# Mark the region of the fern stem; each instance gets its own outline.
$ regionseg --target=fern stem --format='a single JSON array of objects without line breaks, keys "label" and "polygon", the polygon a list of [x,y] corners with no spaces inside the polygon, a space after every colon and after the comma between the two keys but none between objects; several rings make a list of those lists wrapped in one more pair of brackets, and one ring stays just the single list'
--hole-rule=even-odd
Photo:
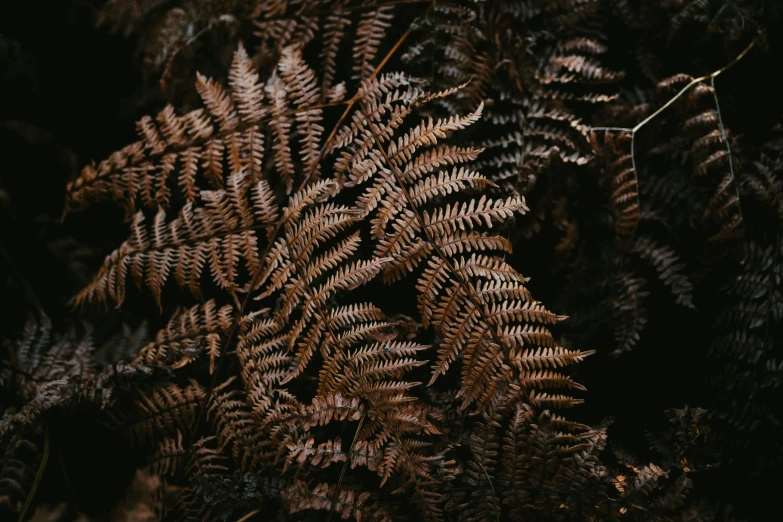
[{"label": "fern stem", "polygon": [[49,458],[50,452],[49,427],[47,423],[44,429],[44,449],[42,459],[36,474],[35,479],[18,518],[18,522],[23,522],[26,514],[31,505],[38,487],[42,479]]},{"label": "fern stem", "polygon": [[625,132],[633,132],[633,128],[617,127],[591,127],[591,132],[598,131],[604,131]]},{"label": "fern stem", "polygon": [[355,434],[348,452],[347,457],[343,466],[341,472],[333,497],[327,522],[330,522],[334,511],[334,507],[336,502],[339,497],[339,494],[346,471],[349,462],[360,432],[367,414],[366,410],[359,421]]},{"label": "fern stem", "polygon": [[[481,462],[477,460],[478,465],[480,466],[486,477],[490,486],[492,493],[493,506],[497,508],[497,497],[493,483],[489,474],[485,467]],[[498,522],[500,521],[500,511],[498,508],[498,514],[497,518]]]}]

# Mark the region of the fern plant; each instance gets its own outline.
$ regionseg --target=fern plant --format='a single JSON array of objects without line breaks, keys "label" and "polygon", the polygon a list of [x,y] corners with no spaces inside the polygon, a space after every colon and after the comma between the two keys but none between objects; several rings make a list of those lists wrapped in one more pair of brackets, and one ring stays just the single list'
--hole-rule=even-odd
[{"label": "fern plant", "polygon": [[[780,463],[775,395],[779,388],[780,251],[779,114],[760,71],[772,69],[776,38],[763,28],[780,13],[774,5],[752,0],[630,2],[505,0],[501,1],[109,0],[96,5],[97,23],[134,36],[144,85],[135,89],[143,108],[136,141],[84,168],[68,185],[63,235],[102,237],[112,222],[123,236],[105,235],[112,251],[74,298],[68,316],[35,295],[46,283],[27,284],[16,254],[0,243],[0,262],[37,317],[20,340],[4,340],[0,368],[1,405],[0,517],[65,519],[90,516],[179,520],[444,520],[725,520],[759,506]],[[0,208],[10,217],[18,197],[8,179],[0,179]],[[107,479],[99,500],[82,501],[90,474]],[[564,411],[587,397],[591,408]],[[69,496],[69,507],[47,505]],[[720,481],[732,494],[709,487]]]},{"label": "fern plant", "polygon": [[[419,384],[405,375],[426,366],[432,385],[442,380],[452,364],[460,363],[460,407],[483,411],[509,389],[515,390],[507,401],[539,408],[568,407],[581,401],[552,389],[583,389],[557,369],[577,363],[590,353],[561,348],[547,328],[563,319],[532,298],[521,275],[502,259],[511,249],[508,240],[489,231],[527,210],[521,195],[493,198],[475,194],[495,185],[471,167],[482,149],[444,145],[447,136],[477,122],[483,105],[467,115],[409,123],[421,106],[454,95],[456,89],[429,94],[403,73],[373,75],[364,81],[329,139],[323,140],[325,124],[318,79],[297,49],[285,48],[277,69],[262,83],[241,46],[229,73],[229,91],[201,76],[196,84],[206,107],[178,117],[171,107],[138,123],[142,139],[83,172],[68,188],[70,209],[109,199],[123,204],[131,220],[131,237],[107,259],[95,278],[75,299],[75,305],[125,302],[130,281],[149,290],[160,308],[170,281],[199,298],[216,297],[177,315],[138,356],[138,363],[169,368],[184,376],[203,353],[208,360],[208,381],[180,391],[169,386],[139,399],[146,428],[167,437],[160,451],[181,447],[180,435],[193,440],[205,415],[215,431],[217,448],[227,452],[245,473],[296,473],[278,499],[292,513],[305,509],[334,509],[346,516],[368,510],[382,518],[392,511],[380,504],[369,507],[350,481],[334,481],[330,467],[364,467],[400,493],[410,491],[413,508],[433,519],[440,518],[442,499],[435,475],[448,467],[442,450],[436,448],[449,439],[437,426],[437,416],[412,393]],[[357,288],[379,279],[390,283],[414,277],[421,326],[434,332],[433,346],[397,338],[394,325],[377,305],[351,298]],[[185,399],[190,414],[157,418]]]}]

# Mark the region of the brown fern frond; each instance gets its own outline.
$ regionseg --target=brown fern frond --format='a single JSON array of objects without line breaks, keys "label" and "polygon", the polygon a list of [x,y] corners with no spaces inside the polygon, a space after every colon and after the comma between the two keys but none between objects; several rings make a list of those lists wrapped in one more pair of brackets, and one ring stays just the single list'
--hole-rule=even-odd
[{"label": "brown fern frond", "polygon": [[741,185],[743,193],[751,195],[755,199],[763,203],[772,209],[774,213],[783,218],[783,183],[779,176],[780,167],[777,162],[773,161],[768,153],[762,153],[760,160],[753,163],[754,168],[751,173],[743,177]]},{"label": "brown fern frond", "polygon": [[577,38],[563,42],[558,46],[538,78],[541,83],[547,86],[546,96],[556,99],[565,99],[587,101],[594,103],[612,101],[618,95],[609,93],[569,91],[563,88],[570,84],[575,84],[584,90],[586,86],[592,86],[604,84],[612,84],[623,78],[624,74],[611,71],[605,68],[594,56],[607,52],[607,47],[598,42],[587,38]]},{"label": "brown fern frond", "polygon": [[616,275],[612,281],[615,288],[616,301],[615,314],[619,323],[614,335],[619,347],[613,352],[617,355],[632,348],[640,338],[640,333],[647,321],[647,315],[644,300],[650,293],[643,289],[646,281],[639,277],[635,277],[631,274],[622,272]]},{"label": "brown fern frond", "polygon": [[135,402],[132,412],[121,415],[120,422],[130,434],[131,440],[135,443],[153,442],[158,435],[173,435],[178,431],[189,435],[195,427],[198,407],[206,396],[203,387],[191,379],[190,386],[181,387],[173,383],[152,389],[149,393],[141,392]]},{"label": "brown fern frond", "polygon": [[339,394],[325,394],[327,395],[315,397],[310,406],[302,406],[301,410],[297,413],[284,418],[283,421],[291,426],[300,426],[303,430],[307,431],[313,426],[319,426],[324,425],[334,420],[342,421],[345,420],[358,420],[362,417],[363,410],[360,406],[360,402],[358,398],[352,398],[348,401]]},{"label": "brown fern frond", "polygon": [[372,64],[382,39],[385,34],[387,29],[391,26],[390,22],[393,17],[391,13],[394,6],[389,5],[380,7],[363,13],[357,29],[357,37],[353,48],[354,62],[353,71],[361,79],[367,79],[374,72],[374,65]]},{"label": "brown fern frond", "polygon": [[151,474],[160,476],[175,475],[184,468],[185,461],[190,453],[184,448],[183,441],[181,432],[177,431],[176,438],[167,438],[158,443],[156,450],[146,464],[147,471]]},{"label": "brown fern frond", "polygon": [[36,469],[42,458],[43,448],[42,434],[41,430],[32,430],[24,434],[15,434],[5,441],[3,455],[0,461],[0,508],[5,510],[10,509],[13,513],[21,512],[24,500],[28,497],[36,476]]},{"label": "brown fern frond", "polygon": [[[359,280],[360,265],[355,264],[342,268],[348,256],[329,254],[344,249],[339,245],[322,256],[298,255],[289,261],[290,252],[312,252],[315,243],[303,238],[303,226],[310,233],[320,233],[313,225],[330,227],[329,220],[313,221],[309,212],[300,216],[303,224],[294,222],[281,240],[279,250],[287,261],[279,264],[279,271],[287,271],[292,281],[283,290],[283,300],[275,317],[264,320],[252,319],[241,338],[238,352],[245,368],[254,370],[245,374],[254,410],[264,414],[265,423],[284,423],[293,431],[284,438],[290,465],[296,456],[300,465],[323,453],[316,448],[323,448],[331,457],[321,461],[325,465],[344,460],[342,454],[334,449],[334,439],[317,445],[308,433],[312,428],[336,421],[358,420],[365,410],[370,416],[358,438],[357,448],[349,456],[352,467],[363,463],[373,470],[380,469],[374,455],[382,452],[390,433],[437,433],[421,408],[408,411],[404,405],[414,399],[405,395],[416,383],[392,380],[424,363],[410,357],[427,347],[412,343],[393,342],[395,335],[380,310],[368,304],[333,307],[325,297],[335,290],[352,286]],[[323,359],[317,394],[311,405],[297,405],[278,387],[295,381],[315,353]],[[344,245],[358,245],[358,235],[347,236]],[[281,325],[294,319],[293,329],[284,334]],[[270,280],[271,286],[261,297],[275,293],[274,275]],[[294,294],[296,300],[308,298],[301,306],[289,304]],[[282,403],[271,400],[277,392],[281,394]],[[313,286],[313,278],[321,278],[325,283]],[[359,398],[367,403],[368,411],[360,407]],[[328,203],[323,209],[337,208]],[[298,318],[290,316],[296,309]],[[335,271],[330,277],[324,271]],[[288,350],[294,347],[293,358]],[[305,277],[303,284],[296,280]]]},{"label": "brown fern frond", "polygon": [[197,479],[202,477],[219,476],[228,469],[226,465],[227,463],[225,456],[220,449],[212,447],[216,437],[212,436],[204,437],[194,442],[189,453],[190,457],[186,464],[186,473]]},{"label": "brown fern frond", "polygon": [[284,492],[283,497],[287,504],[289,513],[293,514],[308,510],[323,510],[337,513],[343,520],[353,517],[357,520],[361,520],[387,522],[392,520],[391,515],[387,508],[371,500],[369,492],[362,492],[346,485],[339,489],[334,485],[322,483],[311,489],[303,481],[297,481],[293,486]]},{"label": "brown fern frond", "polygon": [[565,27],[589,26],[591,13],[595,11],[596,1],[581,2],[558,2],[545,8],[529,2],[497,2],[485,6],[461,2],[439,2],[423,18],[418,27],[417,38],[402,58],[424,78],[428,78],[435,89],[447,90],[469,82],[454,98],[439,100],[439,104],[450,114],[474,107],[481,101],[487,101],[486,115],[477,133],[483,138],[474,142],[488,151],[476,165],[488,173],[496,184],[527,194],[532,190],[536,181],[554,159],[582,166],[591,159],[585,126],[572,108],[566,104],[573,101],[601,103],[613,100],[617,95],[615,84],[624,75],[610,70],[602,64],[600,55],[606,52],[606,46],[596,40],[599,32],[587,30],[591,37],[576,35]]},{"label": "brown fern frond", "polygon": [[245,169],[247,176],[257,181],[264,150],[263,135],[253,130],[269,109],[262,104],[262,87],[245,51],[241,46],[235,57],[230,74],[231,89],[229,94],[218,84],[201,76],[196,84],[206,109],[200,109],[178,117],[170,106],[161,111],[156,118],[158,124],[150,117],[143,118],[137,123],[141,140],[122,149],[95,167],[86,166],[80,177],[68,186],[67,208],[77,208],[96,201],[113,200],[122,202],[129,216],[134,213],[139,201],[146,208],[166,207],[170,205],[170,187],[174,185],[169,179],[174,171],[181,171],[176,184],[188,203],[197,201],[200,187],[204,187],[203,179],[209,189],[221,189],[225,181],[223,175],[223,161],[228,160],[233,174]]},{"label": "brown fern frond", "polygon": [[[123,202],[129,215],[134,214],[139,199],[146,208],[169,207],[172,183],[169,177],[179,170],[177,185],[187,203],[198,203],[204,188],[222,189],[228,177],[223,172],[224,161],[229,164],[228,175],[243,171],[252,181],[259,181],[264,162],[265,136],[259,125],[263,121],[271,120],[276,165],[283,180],[292,185],[296,173],[311,167],[318,152],[321,129],[313,72],[302,63],[300,53],[288,47],[283,54],[279,75],[262,84],[247,54],[241,46],[235,56],[229,75],[230,93],[212,80],[200,76],[196,86],[207,111],[200,109],[179,117],[169,105],[157,117],[158,125],[149,117],[143,118],[138,125],[142,140],[119,151],[96,167],[86,167],[80,177],[68,186],[68,208],[81,207],[91,202],[109,199]],[[291,117],[293,113],[305,157],[305,168],[294,166],[291,156]]]},{"label": "brown fern frond", "polygon": [[619,213],[615,224],[618,245],[623,249],[627,249],[632,245],[640,217],[640,205],[638,179],[633,148],[634,142],[631,133],[621,133],[615,134],[607,130],[603,143],[599,144],[595,133],[593,137],[593,145],[596,152],[600,153],[608,166],[604,179],[608,179],[611,187],[610,203]]},{"label": "brown fern frond", "polygon": [[145,346],[136,357],[137,362],[150,366],[162,365],[175,369],[181,368],[190,363],[204,353],[208,354],[210,358],[210,373],[214,372],[214,360],[216,349],[221,344],[221,334],[226,333],[233,325],[232,307],[227,305],[218,309],[215,301],[211,300],[201,305],[196,306],[173,315],[166,327],[157,333],[154,341]]},{"label": "brown fern frond", "polygon": [[646,237],[640,237],[634,244],[631,250],[650,263],[656,270],[661,281],[667,286],[676,298],[676,303],[689,308],[694,308],[693,297],[693,286],[686,276],[681,273],[683,267],[677,255],[669,246],[661,245]]},{"label": "brown fern frond", "polygon": [[344,10],[337,8],[327,16],[324,25],[324,44],[321,50],[320,55],[322,63],[322,100],[332,88],[332,84],[336,74],[338,54],[342,40],[345,36],[345,29],[351,24],[351,20],[347,15],[348,13]]},{"label": "brown fern frond", "polygon": [[[504,504],[508,506],[511,515],[516,519],[522,519],[542,509],[549,510],[552,518],[559,518],[572,510],[588,513],[596,509],[592,501],[599,485],[590,469],[599,465],[597,455],[604,447],[606,438],[605,427],[593,430],[586,426],[566,421],[545,411],[536,419],[531,409],[517,406],[503,440],[500,479],[505,492]],[[540,457],[530,457],[537,453]]]},{"label": "brown fern frond", "polygon": [[[717,178],[721,180],[715,186],[713,195],[704,211],[702,218],[712,231],[711,241],[724,241],[742,234],[743,218],[736,172],[741,167],[736,154],[732,154],[732,150],[736,145],[724,123],[715,86],[715,76],[710,76],[711,81],[709,85],[702,82],[695,85],[691,90],[688,97],[688,105],[695,108],[696,115],[687,115],[682,125],[683,133],[690,143],[690,156],[693,166],[693,176],[698,177]],[[658,90],[666,90],[669,86],[689,79],[688,75],[679,75],[662,81]]]},{"label": "brown fern frond", "polygon": [[269,444],[263,440],[257,420],[252,416],[249,406],[245,400],[244,391],[229,388],[236,377],[232,377],[213,390],[207,412],[207,416],[217,427],[217,438],[220,449],[229,448],[232,455],[242,470],[251,470],[256,468],[269,457],[263,448]]},{"label": "brown fern frond", "polygon": [[306,463],[312,466],[320,466],[325,468],[334,463],[345,462],[347,458],[345,452],[343,452],[340,438],[338,437],[333,440],[329,440],[314,447],[314,439],[310,436],[304,444],[289,441],[286,445],[289,452],[284,469],[284,471],[295,461],[300,467]]},{"label": "brown fern frond", "polygon": [[31,320],[26,323],[24,333],[14,349],[14,364],[24,376],[20,389],[27,400],[33,399],[37,392],[37,388],[55,381],[87,381],[95,377],[97,368],[92,358],[94,348],[90,334],[79,338],[72,332],[68,335],[53,333],[51,321],[44,315],[40,321]]},{"label": "brown fern frond", "polygon": [[202,274],[206,265],[218,286],[230,292],[236,292],[240,287],[240,269],[244,269],[254,278],[261,269],[256,248],[259,242],[258,231],[269,231],[270,224],[267,220],[274,216],[274,201],[269,200],[270,195],[267,183],[261,180],[251,187],[251,181],[243,170],[228,177],[227,189],[201,192],[205,207],[195,207],[188,202],[173,221],[166,222],[166,211],[159,210],[150,229],[144,226],[145,216],[141,211],[135,216],[129,240],[107,258],[95,279],[73,300],[77,306],[87,302],[106,302],[111,300],[120,305],[125,299],[127,278],[131,276],[137,286],[147,285],[159,305],[163,287],[172,275],[178,286],[190,289],[194,294],[199,295]]},{"label": "brown fern frond", "polygon": [[113,401],[116,381],[119,376],[144,374],[146,369],[130,367],[123,362],[108,368],[101,368],[94,356],[95,348],[90,329],[84,334],[78,334],[74,329],[65,334],[55,333],[48,318],[44,316],[39,320],[29,320],[20,339],[11,345],[0,379],[5,389],[10,384],[15,385],[5,397],[6,413],[0,421],[0,443],[4,444],[20,436],[24,439],[26,433],[36,431],[41,427],[38,421],[48,413],[82,404],[105,405]]},{"label": "brown fern frond", "polygon": [[460,516],[460,520],[475,520],[483,516],[489,515],[493,519],[497,519],[501,512],[501,503],[497,495],[492,479],[497,464],[498,448],[498,439],[497,430],[501,427],[499,423],[500,415],[496,412],[491,410],[483,415],[482,422],[476,423],[468,441],[468,445],[472,454],[466,470],[464,480],[471,488],[469,500],[459,507],[465,512]]},{"label": "brown fern frond", "polygon": [[[469,187],[452,185],[451,192],[427,191],[422,188],[437,181],[426,181],[418,169],[407,167],[422,151],[434,145],[450,131],[461,129],[475,122],[482,108],[466,116],[421,123],[395,142],[388,138],[384,126],[369,127],[378,152],[365,145],[352,163],[366,173],[351,180],[357,186],[372,180],[375,187],[388,187],[369,198],[365,191],[365,201],[378,201],[376,224],[384,223],[384,209],[395,208],[395,217],[387,220],[392,230],[391,235],[387,227],[379,239],[375,254],[394,257],[386,270],[393,279],[408,271],[413,271],[424,259],[429,259],[417,286],[422,323],[427,326],[434,315],[443,319],[435,326],[444,340],[439,356],[441,363],[432,376],[437,377],[459,353],[464,352],[463,386],[464,406],[476,401],[484,406],[492,397],[497,384],[512,378],[512,365],[502,363],[506,357],[514,358],[512,354],[516,343],[551,346],[553,342],[545,330],[505,326],[498,315],[489,316],[484,308],[492,302],[493,295],[478,295],[476,281],[484,280],[521,286],[525,280],[514,269],[491,255],[472,254],[470,258],[445,256],[439,244],[450,243],[453,235],[479,231],[511,218],[515,212],[527,210],[519,196],[493,201],[483,197],[461,204],[444,203],[440,201]],[[385,108],[394,127],[398,126],[405,115]],[[381,106],[376,102],[365,104],[365,117],[370,121],[372,107]],[[436,310],[435,305],[443,294],[447,295],[446,307]],[[368,96],[379,98],[378,89],[367,88]],[[559,364],[569,364],[570,358],[557,359]],[[452,162],[460,162],[463,158],[453,158]]]},{"label": "brown fern frond", "polygon": [[[144,225],[145,211],[138,211],[129,240],[108,258],[93,282],[75,300],[123,303],[128,280],[149,288],[159,304],[169,279],[199,296],[207,278],[237,305],[216,310],[213,300],[173,318],[160,337],[143,351],[139,358],[182,367],[202,338],[208,344],[213,384],[208,390],[195,383],[184,389],[170,382],[138,400],[148,419],[141,421],[134,437],[148,439],[157,432],[176,441],[163,448],[167,454],[177,454],[176,430],[191,441],[198,403],[205,404],[205,417],[217,436],[217,453],[225,452],[244,473],[274,471],[319,485],[318,496],[301,489],[284,498],[292,512],[322,507],[357,515],[347,496],[351,484],[329,485],[335,464],[347,468],[366,467],[396,494],[411,492],[417,511],[439,520],[445,497],[437,492],[439,472],[447,473],[446,452],[434,449],[431,441],[445,432],[438,426],[440,416],[410,392],[420,384],[408,376],[428,364],[427,345],[403,337],[404,331],[375,305],[353,299],[355,289],[381,278],[399,279],[414,271],[421,323],[434,329],[439,361],[432,367],[433,381],[459,360],[463,384],[457,394],[463,405],[484,410],[509,388],[516,390],[514,401],[540,407],[567,407],[581,402],[565,395],[547,395],[544,390],[581,387],[558,370],[581,361],[589,353],[560,347],[547,327],[563,320],[531,297],[524,278],[505,260],[512,243],[494,232],[528,209],[519,194],[477,194],[500,188],[472,167],[482,149],[447,145],[445,139],[478,123],[484,105],[471,112],[410,122],[426,103],[439,103],[460,95],[465,87],[428,94],[403,74],[369,75],[331,137],[322,143],[323,120],[321,85],[298,49],[283,48],[279,64],[262,88],[240,50],[229,78],[233,93],[227,94],[213,80],[198,79],[214,137],[208,159],[220,184],[210,190],[199,190],[169,221],[165,207],[188,188],[172,186],[150,227]],[[241,141],[248,135],[270,137],[274,157],[256,164],[261,177],[249,174],[248,151],[231,149],[226,137]],[[169,150],[170,144],[161,138],[155,151]],[[248,123],[249,112],[264,114]],[[182,421],[167,417],[168,408]]]}]

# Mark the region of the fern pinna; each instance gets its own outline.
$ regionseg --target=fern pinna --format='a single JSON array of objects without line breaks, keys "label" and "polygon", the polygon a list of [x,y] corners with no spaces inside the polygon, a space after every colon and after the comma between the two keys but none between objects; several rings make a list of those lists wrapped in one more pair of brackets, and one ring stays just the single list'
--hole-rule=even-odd
[{"label": "fern pinna", "polygon": [[[130,281],[149,290],[160,307],[171,282],[200,298],[223,295],[179,314],[138,356],[139,363],[173,369],[175,380],[201,375],[199,359],[205,360],[203,413],[217,439],[206,442],[198,413],[193,424],[157,423],[160,452],[186,443],[210,445],[248,474],[288,477],[285,487],[268,499],[293,513],[306,509],[323,509],[347,516],[384,519],[411,509],[432,520],[442,518],[443,480],[460,471],[449,458],[449,436],[439,425],[440,412],[426,405],[409,375],[429,371],[431,386],[443,381],[451,364],[460,365],[461,385],[457,395],[462,408],[483,412],[502,396],[508,401],[538,408],[567,407],[580,400],[552,389],[582,389],[558,369],[579,362],[589,353],[561,348],[548,328],[563,319],[534,300],[525,286],[526,279],[502,259],[511,249],[509,241],[491,232],[527,209],[520,195],[490,197],[481,193],[495,185],[471,166],[482,149],[446,145],[443,140],[480,119],[482,104],[466,115],[411,123],[420,106],[454,95],[456,89],[433,93],[422,90],[414,79],[398,73],[372,75],[363,82],[354,100],[321,103],[319,80],[296,49],[284,48],[279,65],[263,83],[240,46],[229,74],[229,90],[200,76],[197,85],[205,107],[179,117],[171,107],[139,121],[140,140],[85,171],[69,188],[70,209],[109,199],[123,204],[131,221],[131,237],[107,259],[93,281],[74,299],[77,304],[125,302]],[[406,340],[378,305],[358,299],[357,288],[381,280],[391,283],[412,277],[423,331]],[[324,141],[325,111],[333,104],[348,104],[352,111]],[[348,470],[359,467],[378,477],[380,489],[369,498]],[[187,509],[210,509],[198,502],[200,487],[190,482]],[[408,493],[409,507],[389,502],[389,495]],[[144,395],[146,404],[169,400],[155,393]]]}]

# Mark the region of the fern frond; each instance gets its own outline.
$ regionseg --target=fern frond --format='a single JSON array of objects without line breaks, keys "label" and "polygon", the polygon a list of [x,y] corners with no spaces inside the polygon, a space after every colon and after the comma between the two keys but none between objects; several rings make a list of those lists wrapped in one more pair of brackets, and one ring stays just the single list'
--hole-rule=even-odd
[{"label": "fern frond", "polygon": [[[333,507],[355,517],[360,512],[346,495],[351,485],[329,486],[334,466],[365,467],[395,494],[411,493],[417,511],[439,520],[446,497],[438,492],[438,473],[451,474],[445,451],[431,443],[444,434],[438,413],[411,393],[420,383],[409,377],[429,363],[428,346],[409,337],[375,305],[354,299],[354,291],[381,278],[392,280],[414,273],[419,306],[418,321],[434,330],[438,361],[431,368],[434,380],[459,360],[462,386],[456,394],[464,407],[485,411],[510,389],[516,390],[512,402],[540,407],[568,407],[581,401],[564,395],[548,395],[541,390],[582,388],[558,369],[580,362],[588,353],[559,347],[548,327],[563,320],[531,297],[524,277],[505,260],[512,243],[494,232],[528,209],[519,194],[483,194],[501,188],[473,168],[481,148],[449,146],[446,139],[478,123],[484,105],[467,113],[413,120],[426,106],[461,96],[463,87],[428,93],[403,74],[368,75],[331,137],[323,142],[322,85],[297,48],[282,48],[280,63],[262,86],[239,51],[229,76],[231,94],[204,77],[198,83],[213,137],[198,144],[213,151],[198,159],[214,169],[215,186],[210,190],[171,186],[172,196],[158,199],[155,221],[146,227],[147,211],[137,211],[130,239],[107,259],[95,279],[75,300],[123,303],[129,279],[150,289],[159,306],[169,280],[199,296],[206,278],[236,303],[218,309],[218,299],[175,316],[157,339],[138,358],[181,368],[195,356],[195,347],[208,342],[214,386],[181,388],[172,382],[141,396],[136,407],[146,415],[133,437],[169,436],[160,458],[179,471],[177,429],[189,441],[202,403],[216,438],[215,460],[225,453],[243,473],[275,472],[294,475],[298,490],[281,494],[291,512]],[[270,137],[273,157],[264,162],[226,140],[242,143],[247,136]],[[166,140],[152,141],[153,127],[146,126],[148,149],[169,150]],[[317,494],[303,488],[306,481],[319,487]],[[250,173],[249,160],[260,170],[260,177]],[[178,209],[177,197],[193,192]],[[197,498],[198,491],[191,488],[187,498]],[[167,133],[178,136],[174,122]],[[248,122],[250,112],[263,115]]]},{"label": "fern frond", "polygon": [[220,346],[221,336],[229,330],[233,323],[232,306],[223,306],[218,309],[215,301],[211,300],[201,305],[196,306],[173,315],[166,327],[157,333],[154,341],[145,346],[136,357],[137,361],[148,366],[162,365],[175,369],[181,368],[190,363],[204,353],[208,354],[210,358],[210,373],[214,372],[214,360],[216,348]]},{"label": "fern frond", "polygon": [[[374,226],[389,222],[393,232],[382,235],[376,228],[375,235],[379,237],[375,254],[394,257],[386,271],[392,281],[408,271],[414,271],[421,262],[429,259],[417,286],[422,323],[427,326],[435,313],[440,321],[436,326],[445,342],[439,356],[441,363],[435,370],[434,377],[442,373],[460,352],[464,351],[466,365],[463,375],[464,406],[476,401],[485,406],[496,386],[487,386],[490,381],[501,382],[511,378],[511,365],[503,364],[501,354],[510,354],[516,338],[522,343],[552,345],[551,337],[543,330],[504,327],[499,321],[509,316],[487,316],[482,296],[478,295],[475,281],[484,280],[522,285],[525,281],[514,269],[491,255],[472,254],[470,258],[455,257],[455,249],[450,249],[451,256],[445,258],[441,243],[453,245],[452,236],[462,239],[465,233],[490,228],[512,217],[515,212],[527,210],[519,195],[493,201],[485,197],[462,204],[444,203],[440,201],[469,187],[466,183],[451,184],[448,190],[425,190],[435,182],[423,177],[429,169],[409,168],[415,157],[422,158],[422,150],[435,145],[450,131],[459,130],[476,122],[482,107],[466,116],[422,122],[396,141],[385,136],[385,124],[369,128],[377,151],[365,146],[362,155],[373,167],[361,167],[363,174],[351,180],[355,186],[373,181],[375,187],[363,197],[369,210],[376,213]],[[442,163],[463,162],[462,150],[438,151],[438,161],[452,153],[457,155]],[[404,114],[386,110],[395,128]],[[434,309],[443,292],[448,296],[446,308]],[[375,102],[366,104],[365,117],[370,119],[369,108],[380,106]],[[378,97],[377,90],[369,87],[366,92]],[[386,217],[390,208],[395,209],[393,218]],[[557,363],[568,364],[570,360],[562,357]],[[458,180],[461,171],[455,171]]]},{"label": "fern frond", "polygon": [[227,189],[203,192],[204,207],[196,207],[188,202],[176,218],[167,222],[165,210],[159,210],[150,228],[144,226],[145,216],[141,211],[135,216],[129,240],[107,258],[95,279],[74,300],[75,304],[113,301],[119,305],[125,300],[127,278],[131,276],[138,287],[145,284],[151,291],[160,306],[163,287],[172,275],[178,286],[190,289],[194,294],[199,295],[202,274],[206,265],[218,286],[230,292],[236,292],[240,287],[240,271],[243,267],[252,278],[256,277],[261,268],[257,250],[259,230],[268,232],[273,202],[268,200],[269,195],[267,183],[261,180],[251,187],[249,178],[241,171],[229,176]]},{"label": "fern frond", "polygon": [[385,34],[387,29],[391,26],[390,22],[393,17],[391,13],[394,7],[389,5],[380,7],[363,13],[357,29],[357,37],[355,42],[353,51],[354,59],[354,72],[359,78],[364,79],[368,78],[373,72],[374,68],[373,62],[379,46]]},{"label": "fern frond", "polygon": [[343,520],[351,517],[360,520],[387,522],[392,520],[391,515],[387,508],[371,500],[369,492],[361,492],[351,487],[345,486],[339,489],[334,485],[322,483],[311,489],[302,481],[297,481],[293,486],[284,492],[283,497],[287,501],[289,514],[299,513],[306,510],[324,510],[337,513]]},{"label": "fern frond", "polygon": [[174,383],[152,389],[149,393],[140,392],[138,397],[134,402],[134,411],[128,414],[123,415],[124,421],[120,423],[129,431],[133,443],[153,442],[157,436],[169,434],[173,435],[178,431],[185,434],[190,434],[195,427],[197,415],[197,409],[202,401],[206,396],[204,389],[196,382],[191,380],[190,385],[182,388]]}]

